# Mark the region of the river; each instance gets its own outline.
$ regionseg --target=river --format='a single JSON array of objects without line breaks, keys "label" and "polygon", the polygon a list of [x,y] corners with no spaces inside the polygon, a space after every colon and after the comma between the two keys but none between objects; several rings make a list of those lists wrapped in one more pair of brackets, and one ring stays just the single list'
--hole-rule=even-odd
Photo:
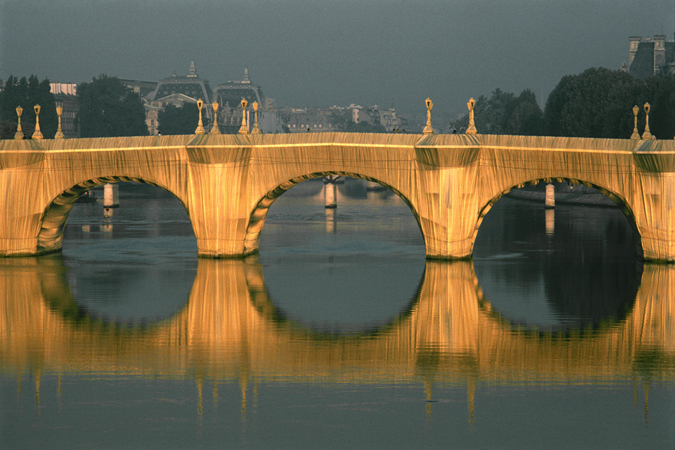
[{"label": "river", "polygon": [[100,204],[76,204],[65,228],[62,254],[0,260],[0,447],[4,449],[47,448],[551,448],[673,448],[675,444],[675,266],[644,264],[635,255],[635,235],[620,209],[563,205],[545,211],[543,204],[505,197],[498,201],[480,226],[472,261],[426,261],[423,238],[409,207],[392,192],[369,190],[365,181],[349,179],[337,189],[337,209],[324,209],[323,184],[317,179],[295,186],[272,205],[261,236],[259,255],[240,260],[198,259],[196,241],[184,207],[170,194],[152,186],[122,183],[119,206],[107,220]]}]

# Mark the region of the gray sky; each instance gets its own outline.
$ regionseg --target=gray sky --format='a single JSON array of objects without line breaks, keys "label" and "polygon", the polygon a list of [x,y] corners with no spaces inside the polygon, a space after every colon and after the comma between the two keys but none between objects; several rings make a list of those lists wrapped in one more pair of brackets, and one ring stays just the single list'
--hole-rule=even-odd
[{"label": "gray sky", "polygon": [[617,69],[628,57],[628,36],[664,34],[672,41],[675,30],[675,0],[317,0],[0,0],[0,77],[37,75],[58,82],[83,82],[99,74],[153,81],[176,74],[185,75],[193,58],[200,76],[209,80],[212,87],[229,79],[241,80],[245,65],[250,69],[251,79],[281,106],[322,106],[358,104],[388,106],[393,102],[403,113],[425,113],[424,100],[431,96],[436,113],[455,114],[466,111],[466,102],[471,96],[488,95],[496,88],[517,93],[528,87],[545,98],[563,76],[599,66]]}]

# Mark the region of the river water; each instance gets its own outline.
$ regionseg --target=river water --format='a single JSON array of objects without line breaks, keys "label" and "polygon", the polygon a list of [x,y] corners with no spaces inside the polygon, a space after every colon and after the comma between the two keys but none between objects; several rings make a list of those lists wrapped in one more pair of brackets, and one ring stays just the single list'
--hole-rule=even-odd
[{"label": "river water", "polygon": [[261,236],[260,255],[242,260],[197,259],[196,241],[187,214],[178,200],[157,188],[126,183],[120,186],[120,207],[106,220],[100,204],[77,204],[66,226],[62,253],[48,257],[0,259],[0,449],[159,448],[669,448],[675,447],[675,267],[642,263],[635,256],[635,239],[627,220],[618,209],[559,205],[555,210],[545,210],[542,204],[505,197],[496,204],[480,226],[473,261],[425,262],[423,238],[409,208],[392,192],[368,190],[366,182],[349,179],[338,187],[338,208],[324,209],[323,183],[311,180],[293,188],[273,203]]}]

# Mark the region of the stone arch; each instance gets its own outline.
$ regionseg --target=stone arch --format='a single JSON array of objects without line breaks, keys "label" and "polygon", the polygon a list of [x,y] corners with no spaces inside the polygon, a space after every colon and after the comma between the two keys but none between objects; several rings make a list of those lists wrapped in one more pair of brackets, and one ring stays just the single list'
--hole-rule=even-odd
[{"label": "stone arch", "polygon": [[285,192],[301,182],[316,178],[333,175],[345,176],[375,182],[389,189],[401,198],[408,206],[416,220],[426,246],[426,238],[420,223],[420,217],[418,211],[409,199],[398,190],[390,185],[378,179],[358,173],[341,171],[321,171],[295,177],[284,182],[268,192],[258,201],[250,214],[245,236],[244,247],[244,254],[248,255],[257,252],[261,232],[268,212],[270,207],[275,200]]},{"label": "stone arch", "polygon": [[636,254],[640,260],[644,260],[644,251],[640,234],[637,225],[635,215],[631,206],[625,198],[619,194],[607,188],[587,181],[568,177],[540,177],[525,181],[511,186],[505,189],[494,196],[480,208],[478,217],[476,221],[471,244],[472,250],[480,227],[484,218],[493,206],[500,198],[514,189],[518,189],[523,187],[527,184],[535,185],[541,181],[548,183],[555,181],[560,182],[567,181],[574,185],[583,185],[590,188],[594,188],[614,202],[617,206],[624,214],[633,232],[636,246]]},{"label": "stone arch", "polygon": [[89,179],[75,184],[71,187],[65,190],[55,197],[45,208],[40,219],[40,228],[37,238],[37,254],[45,254],[61,250],[62,244],[64,228],[70,211],[81,195],[93,188],[99,186],[109,183],[124,182],[135,182],[142,183],[158,187],[167,191],[174,195],[186,208],[189,217],[189,211],[183,199],[167,187],[144,178],[120,176],[110,176]]}]

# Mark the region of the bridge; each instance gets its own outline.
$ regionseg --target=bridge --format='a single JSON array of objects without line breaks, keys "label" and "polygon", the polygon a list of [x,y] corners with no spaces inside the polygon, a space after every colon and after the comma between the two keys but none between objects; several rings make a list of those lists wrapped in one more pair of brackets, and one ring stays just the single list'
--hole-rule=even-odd
[{"label": "bridge", "polygon": [[95,186],[118,181],[136,181],[156,185],[174,194],[184,204],[196,235],[200,257],[242,257],[257,252],[260,234],[269,206],[285,191],[304,180],[329,175],[343,175],[378,182],[398,194],[409,206],[420,226],[428,259],[453,259],[470,257],[482,219],[498,199],[512,189],[541,180],[567,180],[600,189],[622,208],[638,237],[637,252],[647,260],[675,262],[675,140],[629,140],[483,135],[311,133],[268,135],[253,134],[164,136],[59,140],[0,140],[0,256],[40,255],[60,250],[67,216],[79,196]]}]

